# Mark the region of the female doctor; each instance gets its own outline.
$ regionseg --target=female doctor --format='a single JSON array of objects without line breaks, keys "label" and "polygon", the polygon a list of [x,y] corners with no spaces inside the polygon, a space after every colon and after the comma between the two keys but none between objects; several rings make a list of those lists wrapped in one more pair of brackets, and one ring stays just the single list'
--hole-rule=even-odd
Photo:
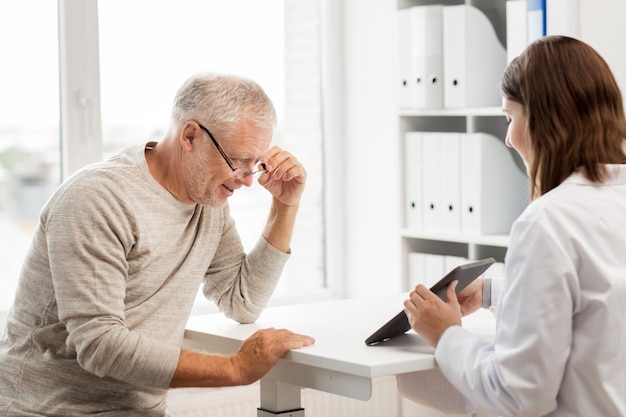
[{"label": "female doctor", "polygon": [[[435,357],[443,376],[478,409],[503,416],[626,416],[626,230],[626,155],[624,151],[626,124],[621,93],[608,65],[589,45],[569,37],[549,36],[536,41],[508,65],[501,80],[504,113],[508,124],[506,144],[516,150],[524,160],[529,178],[531,203],[512,226],[510,243],[505,261],[505,277],[498,286],[482,278],[455,296],[453,283],[448,287],[446,304],[421,284],[416,287],[404,304],[412,328],[436,348]],[[481,307],[490,307],[491,299],[496,312],[495,342],[491,343],[461,328],[461,317]]]}]

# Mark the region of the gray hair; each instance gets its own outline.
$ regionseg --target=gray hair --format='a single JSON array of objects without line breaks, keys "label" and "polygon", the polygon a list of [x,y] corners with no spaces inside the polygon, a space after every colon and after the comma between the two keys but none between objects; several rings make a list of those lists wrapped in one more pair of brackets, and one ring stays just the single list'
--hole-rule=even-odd
[{"label": "gray hair", "polygon": [[241,76],[215,73],[198,73],[187,79],[179,89],[174,99],[171,116],[173,125],[177,128],[189,120],[195,120],[203,124],[210,130],[221,137],[229,137],[236,123],[244,116],[249,118],[261,128],[273,128],[276,124],[276,112],[273,104],[263,89],[255,81]]}]

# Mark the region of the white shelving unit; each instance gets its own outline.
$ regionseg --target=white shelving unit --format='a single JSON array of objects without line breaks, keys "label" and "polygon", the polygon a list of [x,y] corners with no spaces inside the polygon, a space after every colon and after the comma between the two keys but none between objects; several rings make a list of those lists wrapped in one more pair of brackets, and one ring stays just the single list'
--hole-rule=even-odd
[{"label": "white shelving unit", "polygon": [[[416,131],[423,132],[435,132],[488,133],[504,141],[506,130],[506,123],[500,106],[473,108],[449,108],[418,110],[399,109],[398,114],[399,135],[401,154],[399,158],[402,190],[405,190],[404,138],[406,132]],[[499,262],[503,262],[509,240],[508,235],[482,235],[444,234],[409,230],[404,222],[400,230],[402,257],[402,270],[405,286],[408,287],[409,279],[409,254],[413,252],[467,258],[471,260],[493,257]],[[489,19],[502,45],[506,46],[506,1],[478,0],[456,1],[398,0],[398,10],[417,6],[439,4],[446,6],[463,5],[471,5],[481,10]],[[513,161],[521,171],[526,172],[521,160],[514,150],[509,150],[513,155]],[[406,207],[403,192],[401,206]],[[406,219],[405,212],[401,218]]]}]

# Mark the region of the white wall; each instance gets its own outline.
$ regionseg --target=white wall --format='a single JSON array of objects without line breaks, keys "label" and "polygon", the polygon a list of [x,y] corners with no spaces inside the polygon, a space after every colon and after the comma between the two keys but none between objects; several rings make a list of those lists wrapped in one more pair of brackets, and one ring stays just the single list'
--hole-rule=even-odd
[{"label": "white wall", "polygon": [[349,297],[365,296],[400,291],[400,216],[399,153],[397,132],[396,95],[395,81],[396,77],[394,52],[396,0],[345,0],[343,12],[344,28],[344,112],[345,168],[346,189],[345,204],[345,241],[347,257],[345,261],[345,295]]}]

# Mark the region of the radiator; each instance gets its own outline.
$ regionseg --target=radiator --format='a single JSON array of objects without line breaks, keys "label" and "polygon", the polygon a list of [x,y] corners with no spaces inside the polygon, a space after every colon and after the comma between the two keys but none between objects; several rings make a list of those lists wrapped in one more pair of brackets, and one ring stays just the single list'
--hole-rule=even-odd
[{"label": "radiator", "polygon": [[[171,389],[168,399],[170,413],[175,417],[256,417],[256,411],[259,404],[259,388],[258,383],[243,387],[204,389]],[[305,417],[345,417],[349,416],[370,417],[400,417],[400,399],[396,386],[395,377],[382,377],[373,379],[373,391],[372,398],[367,401],[361,401],[306,388],[301,391],[302,405],[305,409]]]}]

